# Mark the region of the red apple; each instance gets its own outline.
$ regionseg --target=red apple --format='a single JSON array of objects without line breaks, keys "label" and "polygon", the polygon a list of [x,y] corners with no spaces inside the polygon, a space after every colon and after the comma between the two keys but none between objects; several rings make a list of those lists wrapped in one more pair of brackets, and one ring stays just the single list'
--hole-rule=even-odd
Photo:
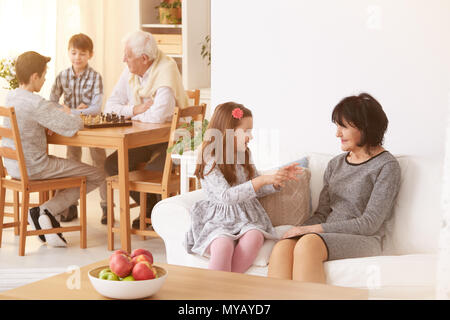
[{"label": "red apple", "polygon": [[124,255],[128,257],[130,257],[130,254],[127,252],[123,250],[117,250],[113,252],[109,258],[110,262],[112,258],[112,257],[116,255]]},{"label": "red apple", "polygon": [[134,265],[138,263],[139,262],[147,261],[148,262],[151,264],[153,264],[153,257],[151,257],[145,254],[141,254],[141,255],[136,256],[133,258],[132,259],[132,263],[133,261]]},{"label": "red apple", "polygon": [[135,280],[147,280],[156,278],[157,274],[156,270],[148,261],[144,261],[142,262],[138,262],[134,267],[132,271],[132,276],[133,276]]},{"label": "red apple", "polygon": [[117,275],[122,278],[126,277],[130,274],[132,270],[134,265],[132,262],[130,257],[123,254],[115,254],[110,257],[110,261],[109,266],[112,271]]},{"label": "red apple", "polygon": [[140,255],[144,254],[149,256],[151,258],[151,262],[149,263],[153,263],[153,257],[151,252],[145,249],[134,249],[131,255],[132,259],[133,258]]}]

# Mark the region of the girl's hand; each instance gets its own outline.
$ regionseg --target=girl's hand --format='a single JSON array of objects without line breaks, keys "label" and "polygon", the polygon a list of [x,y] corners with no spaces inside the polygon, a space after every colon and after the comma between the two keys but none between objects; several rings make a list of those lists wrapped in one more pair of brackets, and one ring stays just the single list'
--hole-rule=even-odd
[{"label": "girl's hand", "polygon": [[252,182],[255,191],[257,191],[263,186],[272,184],[275,188],[279,189],[284,186],[284,182],[288,180],[298,180],[297,175],[303,172],[303,168],[298,167],[299,163],[295,163],[277,170],[274,174],[270,174],[259,176],[253,179]]},{"label": "girl's hand", "polygon": [[300,236],[307,233],[323,233],[324,231],[321,225],[317,224],[318,225],[302,226],[297,226],[293,227],[287,231],[283,234],[282,239],[290,238],[291,237]]},{"label": "girl's hand", "polygon": [[294,163],[292,164],[284,167],[278,170],[275,174],[275,181],[282,180],[279,182],[272,183],[276,189],[281,189],[279,188],[284,187],[284,182],[288,180],[294,180],[298,181],[299,180],[297,176],[303,172],[303,168],[299,167],[299,163]]}]

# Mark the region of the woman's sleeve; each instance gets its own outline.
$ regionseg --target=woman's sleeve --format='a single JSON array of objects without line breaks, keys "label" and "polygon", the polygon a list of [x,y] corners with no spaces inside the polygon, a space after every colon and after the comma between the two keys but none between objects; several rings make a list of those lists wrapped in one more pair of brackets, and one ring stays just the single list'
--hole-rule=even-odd
[{"label": "woman's sleeve", "polygon": [[234,186],[230,186],[220,170],[216,165],[210,173],[209,171],[211,167],[207,165],[205,169],[205,174],[208,173],[204,178],[202,182],[202,187],[204,187],[209,194],[213,194],[218,201],[228,205],[235,204],[257,197],[257,195],[253,187],[251,180],[241,184]]},{"label": "woman's sleeve", "polygon": [[332,174],[331,161],[327,167],[324,174],[323,181],[323,187],[320,194],[318,206],[314,214],[308,219],[302,225],[312,225],[324,223],[329,215],[331,211],[330,203],[329,188],[329,180]]},{"label": "woman's sleeve", "polygon": [[360,217],[348,220],[325,223],[321,224],[324,232],[331,233],[343,233],[369,236],[375,234],[380,228],[385,220],[388,218],[392,211],[396,197],[398,193],[400,184],[400,167],[397,161],[391,161],[384,165],[375,182],[370,198],[364,211]]}]

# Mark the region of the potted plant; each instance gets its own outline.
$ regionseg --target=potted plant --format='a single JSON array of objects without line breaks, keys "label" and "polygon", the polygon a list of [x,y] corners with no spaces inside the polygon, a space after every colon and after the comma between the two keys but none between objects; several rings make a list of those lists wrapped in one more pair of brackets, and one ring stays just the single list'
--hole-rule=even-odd
[{"label": "potted plant", "polygon": [[19,85],[18,81],[16,77],[15,68],[15,59],[10,58],[7,58],[0,60],[0,78],[4,78],[8,84],[8,87],[3,88],[5,89],[10,90],[13,90],[19,87]]},{"label": "potted plant", "polygon": [[210,35],[207,35],[202,43],[201,55],[203,59],[207,59],[208,63],[208,67],[211,63],[211,46],[210,39],[211,41]]},{"label": "potted plant", "polygon": [[178,139],[172,147],[167,149],[167,152],[182,155],[186,151],[193,151],[202,144],[205,133],[209,124],[208,120],[204,119],[201,126],[201,131],[199,124],[195,125],[195,123],[193,120],[188,123],[184,123],[178,128],[186,130],[190,133],[190,138],[186,139],[182,136]]},{"label": "potted plant", "polygon": [[182,4],[180,0],[168,0],[166,1],[162,1],[159,6],[155,7],[159,9],[159,20],[161,24],[181,24],[182,18]]}]

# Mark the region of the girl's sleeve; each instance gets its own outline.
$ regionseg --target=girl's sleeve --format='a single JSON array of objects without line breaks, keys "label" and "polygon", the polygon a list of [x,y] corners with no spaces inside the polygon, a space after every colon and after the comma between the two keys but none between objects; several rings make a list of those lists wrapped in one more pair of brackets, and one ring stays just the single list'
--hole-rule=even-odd
[{"label": "girl's sleeve", "polygon": [[348,220],[325,223],[321,224],[324,231],[328,233],[343,233],[370,236],[374,234],[379,230],[383,223],[389,216],[392,211],[397,194],[399,190],[400,182],[400,167],[398,162],[392,161],[384,165],[376,180],[367,205],[363,213],[360,217]]},{"label": "girl's sleeve", "polygon": [[[257,192],[256,190],[256,194],[258,198],[266,196],[273,193],[278,192],[282,189],[278,190],[272,185],[274,184],[268,184],[270,185],[265,185],[261,187]],[[255,177],[257,177],[261,175],[260,172],[256,171],[256,167],[255,170],[256,174]]]},{"label": "girl's sleeve", "polygon": [[257,197],[257,195],[253,187],[251,180],[241,184],[234,186],[230,186],[220,170],[216,165],[210,173],[211,164],[205,167],[205,173],[209,173],[202,178],[202,186],[208,194],[214,195],[217,201],[221,202],[228,205],[235,204]]}]

